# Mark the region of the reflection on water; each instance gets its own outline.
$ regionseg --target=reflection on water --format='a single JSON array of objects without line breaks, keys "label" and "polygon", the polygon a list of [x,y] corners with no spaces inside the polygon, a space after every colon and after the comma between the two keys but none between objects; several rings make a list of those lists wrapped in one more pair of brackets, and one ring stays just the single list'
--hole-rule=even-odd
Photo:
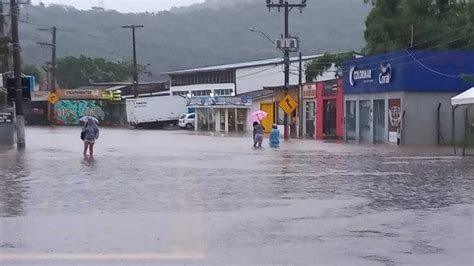
[{"label": "reflection on water", "polygon": [[[175,254],[197,254],[216,264],[224,262],[291,264],[318,262],[323,265],[373,265],[416,264],[465,265],[472,257],[472,214],[474,175],[474,158],[450,157],[451,149],[418,148],[386,146],[364,146],[312,141],[283,141],[280,149],[253,149],[248,137],[208,136],[187,132],[103,129],[96,145],[94,158],[83,157],[77,128],[28,128],[28,148],[23,154],[12,150],[0,150],[0,254],[21,253],[60,254],[120,254],[129,252],[136,255],[160,252]],[[135,264],[124,260],[123,265]]]},{"label": "reflection on water", "polygon": [[25,163],[25,154],[22,152],[17,152],[13,150],[8,150],[2,151],[0,150],[0,195],[0,216],[19,216],[23,214],[24,210],[25,198],[27,197],[31,179],[30,174]]},{"label": "reflection on water", "polygon": [[[155,131],[105,130],[104,137],[96,146],[96,158],[81,157],[81,143],[76,141],[74,129],[55,130],[33,129],[31,144],[24,154],[11,150],[1,152],[0,166],[1,216],[25,215],[25,208],[32,213],[80,213],[97,210],[110,212],[135,211],[159,211],[200,207],[205,211],[238,209],[265,205],[268,200],[283,199],[320,199],[338,197],[361,197],[370,199],[366,207],[374,210],[438,208],[458,203],[472,203],[472,191],[474,171],[473,158],[462,158],[447,156],[445,150],[427,149],[421,151],[390,146],[358,146],[310,141],[286,141],[280,150],[265,148],[261,150],[252,150],[246,138],[217,138],[185,132]],[[185,206],[173,200],[178,197],[187,202]]]}]

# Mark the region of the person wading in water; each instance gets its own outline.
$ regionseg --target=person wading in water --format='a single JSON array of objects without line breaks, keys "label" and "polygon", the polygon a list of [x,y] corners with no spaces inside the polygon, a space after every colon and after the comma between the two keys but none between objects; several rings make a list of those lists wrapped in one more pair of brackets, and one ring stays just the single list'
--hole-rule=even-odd
[{"label": "person wading in water", "polygon": [[83,128],[81,134],[81,138],[84,142],[84,149],[83,153],[85,157],[87,154],[87,150],[89,150],[89,154],[92,158],[93,154],[93,150],[95,142],[99,137],[99,129],[96,122],[94,118],[89,118],[87,122]]}]

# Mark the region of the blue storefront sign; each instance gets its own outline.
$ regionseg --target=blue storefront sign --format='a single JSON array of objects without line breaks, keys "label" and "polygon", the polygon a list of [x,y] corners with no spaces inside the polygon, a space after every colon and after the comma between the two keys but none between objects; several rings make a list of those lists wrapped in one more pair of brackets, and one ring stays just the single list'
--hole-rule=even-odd
[{"label": "blue storefront sign", "polygon": [[411,92],[461,92],[473,86],[462,78],[466,75],[474,75],[474,51],[428,51],[404,50],[375,56],[365,57],[347,61],[343,63],[344,79],[343,86],[344,90],[344,94],[353,94],[376,93],[404,91]]}]

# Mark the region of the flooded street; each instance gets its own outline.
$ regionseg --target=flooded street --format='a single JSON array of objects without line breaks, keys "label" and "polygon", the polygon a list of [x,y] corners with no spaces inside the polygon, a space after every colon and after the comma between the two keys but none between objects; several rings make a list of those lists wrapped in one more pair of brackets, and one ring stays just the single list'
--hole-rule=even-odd
[{"label": "flooded street", "polygon": [[156,131],[117,129],[102,129],[93,160],[82,157],[82,143],[79,137],[80,128],[27,128],[27,150],[19,153],[14,149],[0,148],[0,265],[155,265],[167,263],[192,264],[212,263],[263,264],[367,265],[473,265],[474,236],[473,225],[474,201],[474,157],[463,158],[451,156],[451,149],[413,148],[386,146],[366,146],[296,140],[284,142],[279,150],[269,149],[267,141],[264,149],[252,149],[250,137],[230,137],[202,135],[184,131]]}]

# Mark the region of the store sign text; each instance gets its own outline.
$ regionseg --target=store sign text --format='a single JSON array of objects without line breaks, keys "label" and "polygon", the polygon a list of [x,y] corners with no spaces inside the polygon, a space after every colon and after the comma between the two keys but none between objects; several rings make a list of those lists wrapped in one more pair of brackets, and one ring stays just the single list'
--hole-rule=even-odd
[{"label": "store sign text", "polygon": [[387,84],[391,83],[392,75],[392,69],[390,64],[388,64],[385,66],[381,64],[380,66],[381,70],[381,72],[379,75],[379,84]]},{"label": "store sign text", "polygon": [[350,83],[351,86],[355,86],[357,80],[372,80],[372,71],[371,69],[357,70],[356,71],[356,67],[352,67],[351,66],[349,75]]}]

